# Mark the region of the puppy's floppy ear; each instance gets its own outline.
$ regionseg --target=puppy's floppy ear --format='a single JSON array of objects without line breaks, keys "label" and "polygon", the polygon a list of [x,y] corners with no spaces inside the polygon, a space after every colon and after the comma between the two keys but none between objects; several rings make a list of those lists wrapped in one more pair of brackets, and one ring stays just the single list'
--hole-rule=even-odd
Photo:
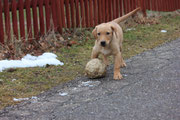
[{"label": "puppy's floppy ear", "polygon": [[111,30],[112,28],[113,34],[114,32],[117,38],[117,28],[113,25],[111,25]]},{"label": "puppy's floppy ear", "polygon": [[92,32],[93,36],[97,39],[97,27],[95,27]]}]

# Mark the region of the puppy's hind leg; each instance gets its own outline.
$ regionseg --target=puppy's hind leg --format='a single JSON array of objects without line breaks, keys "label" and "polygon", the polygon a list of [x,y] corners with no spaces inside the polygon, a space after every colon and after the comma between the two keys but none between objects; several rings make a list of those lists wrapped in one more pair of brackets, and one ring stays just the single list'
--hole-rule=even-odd
[{"label": "puppy's hind leg", "polygon": [[[123,57],[121,57],[121,67],[126,67],[126,64],[124,60],[123,61]],[[120,45],[120,51],[122,54],[122,45]]]}]

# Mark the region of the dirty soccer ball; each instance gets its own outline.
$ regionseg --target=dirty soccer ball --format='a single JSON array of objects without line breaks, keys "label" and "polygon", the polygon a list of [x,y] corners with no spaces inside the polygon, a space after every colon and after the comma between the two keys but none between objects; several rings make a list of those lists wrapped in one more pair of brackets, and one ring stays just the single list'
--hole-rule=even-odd
[{"label": "dirty soccer ball", "polygon": [[106,66],[101,60],[97,59],[93,59],[91,60],[86,64],[85,71],[85,75],[90,78],[97,78],[104,77],[106,73]]}]

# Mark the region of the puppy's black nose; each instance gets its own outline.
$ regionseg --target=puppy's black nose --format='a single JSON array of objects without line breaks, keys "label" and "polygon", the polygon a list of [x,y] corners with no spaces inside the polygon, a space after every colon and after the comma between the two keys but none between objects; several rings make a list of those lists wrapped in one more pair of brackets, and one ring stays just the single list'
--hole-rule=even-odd
[{"label": "puppy's black nose", "polygon": [[101,41],[101,46],[105,47],[106,46],[106,42],[105,41]]}]

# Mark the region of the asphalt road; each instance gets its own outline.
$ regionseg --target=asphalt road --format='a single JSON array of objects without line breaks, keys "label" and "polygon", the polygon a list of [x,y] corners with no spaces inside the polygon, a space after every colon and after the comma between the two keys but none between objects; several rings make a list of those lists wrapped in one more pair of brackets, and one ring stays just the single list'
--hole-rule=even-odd
[{"label": "asphalt road", "polygon": [[126,61],[128,67],[121,69],[121,73],[123,74],[124,78],[118,81],[112,80],[113,76],[113,66],[109,66],[108,73],[106,77],[101,79],[89,79],[85,77],[78,78],[63,85],[58,86],[49,91],[42,94],[38,96],[38,99],[33,99],[24,102],[15,106],[8,107],[0,112],[0,120],[19,120],[23,119],[28,120],[180,120],[180,39],[165,44],[152,50],[147,51],[131,58]]}]

